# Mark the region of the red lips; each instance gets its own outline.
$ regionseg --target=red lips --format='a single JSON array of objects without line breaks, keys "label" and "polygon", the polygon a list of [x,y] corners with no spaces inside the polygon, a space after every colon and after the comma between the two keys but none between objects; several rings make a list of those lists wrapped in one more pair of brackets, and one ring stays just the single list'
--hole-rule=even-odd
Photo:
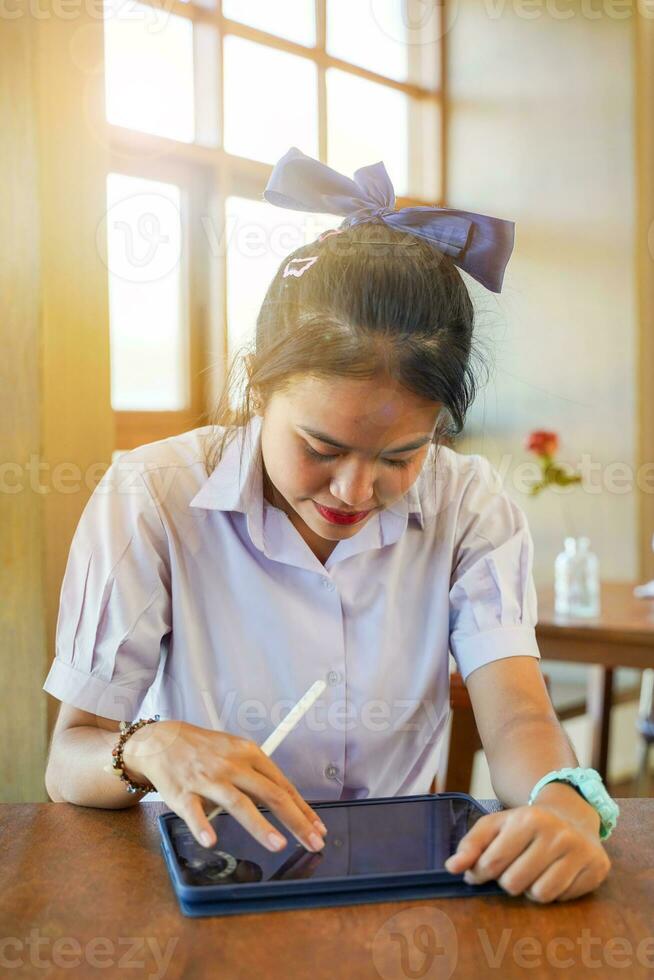
[{"label": "red lips", "polygon": [[370,512],[369,510],[350,514],[324,507],[315,501],[312,501],[318,512],[324,519],[333,524],[346,525],[351,525],[359,522],[367,516]]}]

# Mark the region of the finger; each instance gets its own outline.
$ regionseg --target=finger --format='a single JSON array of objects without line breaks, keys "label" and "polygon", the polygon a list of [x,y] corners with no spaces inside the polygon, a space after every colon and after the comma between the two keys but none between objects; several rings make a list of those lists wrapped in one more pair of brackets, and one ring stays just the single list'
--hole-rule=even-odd
[{"label": "finger", "polygon": [[475,864],[481,854],[500,831],[502,824],[506,818],[506,810],[498,813],[489,814],[480,818],[474,826],[461,840],[454,854],[445,861],[444,866],[448,872],[458,874]]},{"label": "finger", "polygon": [[588,866],[580,870],[559,894],[556,899],[558,901],[566,901],[577,898],[596,888],[604,879],[605,872],[595,873]]},{"label": "finger", "polygon": [[327,829],[317,812],[307,803],[294,785],[285,775],[262,751],[255,761],[254,766],[255,770],[261,773],[287,791],[310,823],[319,825],[319,832],[323,834],[327,833]]},{"label": "finger", "polygon": [[[208,780],[198,787],[199,792],[186,794],[190,798],[181,805],[185,812],[180,814],[186,821],[201,844],[205,846],[214,846],[218,840],[215,829],[211,826],[203,809],[201,799],[203,797],[222,806],[224,810],[232,816],[263,846],[269,850],[276,851],[285,847],[288,842],[257,808],[249,797],[232,783]],[[209,835],[207,844],[202,838],[203,831]],[[197,819],[199,834],[194,828]],[[194,822],[187,820],[187,812]]]},{"label": "finger", "polygon": [[532,901],[540,903],[548,903],[553,901],[567,889],[573,881],[577,880],[587,867],[586,863],[574,859],[574,854],[570,853],[556,860],[524,890],[525,896]]},{"label": "finger", "polygon": [[311,821],[299,806],[294,796],[281,786],[254,769],[239,769],[233,776],[234,785],[269,808],[307,849],[313,851],[321,850],[324,846],[324,839]]},{"label": "finger", "polygon": [[534,841],[536,834],[534,827],[526,824],[512,824],[509,831],[507,823],[481,854],[475,863],[465,871],[464,878],[467,883],[475,884],[498,879],[509,867],[514,867],[515,863]]},{"label": "finger", "polygon": [[575,856],[575,849],[564,844],[557,839],[547,841],[537,834],[529,845],[503,873],[498,879],[500,886],[510,894],[515,895],[521,894],[529,888],[556,862],[560,860],[568,861]]},{"label": "finger", "polygon": [[216,834],[206,818],[200,797],[190,793],[185,798],[181,798],[174,804],[166,800],[167,805],[185,822],[198,843],[204,846],[214,846],[216,842]]}]

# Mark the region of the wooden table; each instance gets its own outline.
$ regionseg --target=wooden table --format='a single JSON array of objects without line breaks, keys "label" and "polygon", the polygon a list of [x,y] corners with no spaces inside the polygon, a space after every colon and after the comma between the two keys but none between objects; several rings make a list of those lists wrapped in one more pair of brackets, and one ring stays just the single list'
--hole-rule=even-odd
[{"label": "wooden table", "polygon": [[571,902],[540,905],[522,897],[501,896],[426,900],[191,920],[180,913],[160,851],[156,816],[167,809],[163,802],[145,802],[124,810],[101,810],[60,803],[0,805],[0,975],[8,977],[88,978],[93,976],[196,980],[207,977],[279,980],[345,980],[425,978],[560,978],[568,976],[652,978],[654,965],[654,799],[620,799],[621,820],[606,846],[613,863],[609,877],[596,892]]},{"label": "wooden table", "polygon": [[595,666],[589,673],[587,709],[593,721],[592,764],[606,781],[613,674],[616,667],[632,667],[640,669],[654,666],[654,600],[634,598],[633,594],[634,582],[603,582],[601,588],[601,611],[599,616],[591,618],[562,617],[554,613],[554,597],[552,589],[538,590],[538,625],[536,631],[539,648],[543,659],[583,663]]}]

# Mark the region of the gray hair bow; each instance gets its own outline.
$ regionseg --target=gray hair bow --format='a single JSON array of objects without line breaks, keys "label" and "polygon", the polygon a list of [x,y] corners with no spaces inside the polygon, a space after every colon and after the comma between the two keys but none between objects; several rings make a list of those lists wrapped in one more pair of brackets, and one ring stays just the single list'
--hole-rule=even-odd
[{"label": "gray hair bow", "polygon": [[301,211],[345,215],[340,230],[368,222],[380,221],[397,230],[407,232],[425,239],[439,251],[452,257],[453,262],[494,293],[501,292],[504,272],[512,251],[514,242],[514,222],[465,211],[423,206],[395,209],[395,193],[384,164],[380,162],[358,169],[351,180],[293,146],[275,165],[263,194],[264,199],[274,205]]}]

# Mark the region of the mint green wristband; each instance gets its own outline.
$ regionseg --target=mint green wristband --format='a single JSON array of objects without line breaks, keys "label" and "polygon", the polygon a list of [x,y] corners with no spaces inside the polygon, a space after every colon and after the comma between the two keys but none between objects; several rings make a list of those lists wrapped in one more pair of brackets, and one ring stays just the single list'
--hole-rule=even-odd
[{"label": "mint green wristband", "polygon": [[533,804],[538,793],[548,782],[559,781],[568,783],[574,787],[598,813],[600,817],[600,839],[605,840],[609,837],[616,825],[620,810],[616,802],[611,798],[606,789],[600,775],[595,769],[578,767],[567,767],[562,769],[549,772],[536,783],[532,790],[528,802],[529,806]]}]

